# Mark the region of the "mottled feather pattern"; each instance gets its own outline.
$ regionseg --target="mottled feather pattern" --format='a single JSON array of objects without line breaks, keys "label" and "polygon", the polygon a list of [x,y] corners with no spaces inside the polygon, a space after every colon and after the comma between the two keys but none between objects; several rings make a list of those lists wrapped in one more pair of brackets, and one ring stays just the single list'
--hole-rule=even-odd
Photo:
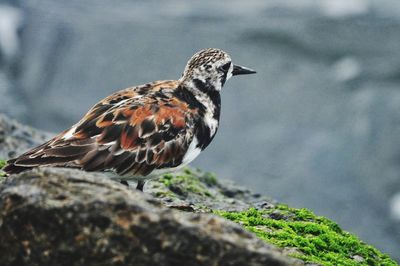
[{"label": "mottled feather pattern", "polygon": [[74,165],[88,171],[98,171],[108,169],[114,169],[119,175],[147,175],[154,169],[169,167],[175,167],[180,164],[187,149],[194,136],[194,122],[198,117],[198,109],[189,108],[188,104],[174,97],[173,94],[178,85],[177,81],[160,81],[148,84],[123,90],[108,97],[96,105],[74,126],[75,130],[70,137],[64,138],[67,131],[60,134],[50,141],[22,155],[13,163],[18,166],[33,167],[40,164],[57,164],[61,165],[72,160]]}]

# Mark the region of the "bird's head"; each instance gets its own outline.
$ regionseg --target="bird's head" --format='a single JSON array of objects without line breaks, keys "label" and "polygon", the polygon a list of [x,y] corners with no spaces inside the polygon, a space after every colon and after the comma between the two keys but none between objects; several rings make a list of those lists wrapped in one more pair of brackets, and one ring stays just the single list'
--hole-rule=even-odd
[{"label": "bird's head", "polygon": [[209,48],[200,51],[193,55],[186,65],[184,72],[180,80],[185,83],[191,83],[201,90],[215,90],[220,91],[222,87],[228,79],[235,75],[250,74],[257,73],[254,70],[233,64],[230,55],[219,49],[213,48]]}]

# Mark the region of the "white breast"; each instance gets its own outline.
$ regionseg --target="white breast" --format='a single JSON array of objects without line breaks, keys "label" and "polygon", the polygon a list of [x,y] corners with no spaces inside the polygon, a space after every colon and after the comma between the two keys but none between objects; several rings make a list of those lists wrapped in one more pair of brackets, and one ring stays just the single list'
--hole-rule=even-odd
[{"label": "white breast", "polygon": [[185,165],[189,164],[192,161],[201,153],[201,150],[198,146],[197,148],[198,141],[196,137],[193,137],[193,139],[190,145],[189,146],[187,151],[182,161],[182,164]]},{"label": "white breast", "polygon": [[170,168],[156,169],[148,176],[144,177],[144,179],[149,179],[154,178],[166,173],[170,173],[178,170],[181,169],[192,161],[201,153],[201,149],[197,147],[198,141],[196,137],[194,137],[190,145],[189,146],[187,151],[183,159],[181,164],[179,166]]}]

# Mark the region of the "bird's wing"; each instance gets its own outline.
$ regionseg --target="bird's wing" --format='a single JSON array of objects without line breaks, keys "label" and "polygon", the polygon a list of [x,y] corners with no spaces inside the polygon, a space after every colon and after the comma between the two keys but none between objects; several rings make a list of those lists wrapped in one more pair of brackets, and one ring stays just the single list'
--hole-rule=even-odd
[{"label": "bird's wing", "polygon": [[198,110],[189,108],[188,104],[172,96],[172,91],[178,84],[173,81],[165,81],[153,84],[149,84],[121,91],[106,98],[96,105],[85,115],[83,119],[70,129],[63,132],[51,140],[10,161],[7,169],[12,170],[12,165],[16,167],[34,167],[42,165],[68,165],[82,168],[88,171],[96,171],[112,169],[121,175],[148,175],[153,169],[174,167],[180,164],[193,138],[194,132],[193,127],[195,118]]}]

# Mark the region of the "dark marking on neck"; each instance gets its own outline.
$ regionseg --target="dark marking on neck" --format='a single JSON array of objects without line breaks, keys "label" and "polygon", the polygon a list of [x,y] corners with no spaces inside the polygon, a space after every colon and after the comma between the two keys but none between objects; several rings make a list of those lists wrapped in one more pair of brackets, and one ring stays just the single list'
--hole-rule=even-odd
[{"label": "dark marking on neck", "polygon": [[214,111],[213,118],[219,121],[220,116],[221,104],[221,97],[219,92],[218,91],[214,91],[208,94],[215,107]]},{"label": "dark marking on neck", "polygon": [[197,89],[207,95],[210,99],[215,107],[213,118],[219,120],[220,115],[221,101],[220,94],[211,83],[208,79],[204,82],[198,79],[193,79],[193,83],[196,89]]},{"label": "dark marking on neck", "polygon": [[[207,110],[206,109],[205,103],[200,102],[196,97],[195,94],[201,93],[205,94],[214,106],[213,114],[213,118],[219,121],[221,104],[221,99],[219,91],[215,90],[213,86],[210,86],[210,82],[206,83],[194,78],[193,83],[196,88],[188,88],[183,85],[179,86],[174,92],[175,96],[185,102],[188,103],[190,108],[198,108],[199,112],[199,116],[195,119],[196,129],[195,135],[198,141],[197,147],[199,147],[203,150],[208,146],[214,137],[217,130],[211,136],[211,131],[209,127],[205,124],[204,117]],[[198,90],[200,92],[197,92],[194,90]]]},{"label": "dark marking on neck", "polygon": [[183,86],[179,86],[175,91],[174,89],[174,96],[175,96],[179,99],[189,104],[189,108],[194,109],[198,109],[201,116],[203,116],[206,110],[205,106],[200,102],[198,101],[194,95],[190,90]]},{"label": "dark marking on neck", "polygon": [[[220,94],[211,83],[208,79],[204,82],[198,79],[193,79],[193,83],[196,89],[203,93],[207,96],[214,106],[213,115],[213,119],[219,121],[220,115],[221,103],[221,99]],[[211,131],[209,127],[205,124],[204,120],[199,119],[196,123],[197,123],[197,130],[195,134],[198,140],[198,144],[197,147],[199,147],[203,150],[208,146],[215,136],[218,128],[216,128],[215,132],[211,136]]]},{"label": "dark marking on neck", "polygon": [[195,135],[198,141],[197,147],[201,148],[201,150],[204,150],[211,142],[215,136],[218,130],[218,126],[216,129],[213,135],[211,135],[211,132],[209,127],[205,124],[203,120],[200,120],[196,122],[198,126],[195,132]]},{"label": "dark marking on neck", "polygon": [[207,94],[210,91],[216,89],[209,83],[211,82],[204,82],[199,79],[193,79],[193,83],[196,88],[202,92]]},{"label": "dark marking on neck", "polygon": [[224,73],[221,79],[221,87],[223,87],[227,79],[227,76],[228,72],[224,72]]},{"label": "dark marking on neck", "polygon": [[210,128],[206,125],[205,125],[204,121],[198,119],[197,124],[198,125],[196,130],[195,135],[198,141],[197,147],[198,147],[202,150],[203,150],[209,145],[211,141],[214,136],[211,136],[210,132]]}]

